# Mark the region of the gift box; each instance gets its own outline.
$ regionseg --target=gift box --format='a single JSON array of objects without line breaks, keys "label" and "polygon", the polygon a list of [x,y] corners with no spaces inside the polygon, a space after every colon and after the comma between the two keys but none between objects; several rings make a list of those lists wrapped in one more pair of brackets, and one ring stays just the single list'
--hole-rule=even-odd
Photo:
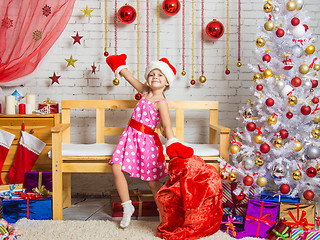
[{"label": "gift box", "polygon": [[[129,192],[132,203],[135,208],[135,211],[132,216],[135,217],[155,216],[159,216],[159,212],[158,212],[156,203],[153,195],[151,191],[147,191],[131,190]],[[120,198],[116,190],[111,192],[112,210],[112,217],[122,217],[123,213],[123,207],[122,207]]]},{"label": "gift box", "polygon": [[247,213],[245,219],[245,231],[247,235],[248,236],[264,238],[267,237],[268,233],[267,232],[275,225],[277,217],[279,205],[278,203],[269,202],[250,199],[248,204]]},{"label": "gift box", "polygon": [[27,193],[37,193],[43,196],[53,195],[52,194],[52,172],[27,172],[25,175],[25,189]]},{"label": "gift box", "polygon": [[227,182],[228,183],[223,183],[223,196],[222,200],[223,204],[223,208],[224,214],[241,216],[245,216],[248,204],[249,196],[252,196],[254,193],[254,187],[250,187],[249,194],[245,195],[241,198],[235,195],[233,191],[237,188],[237,183],[233,183]]},{"label": "gift box", "polygon": [[48,97],[47,100],[42,102],[38,104],[38,111],[39,109],[42,113],[49,114],[54,114],[59,113],[59,104],[55,102],[57,101],[52,100],[51,101]]},{"label": "gift box", "polygon": [[278,223],[272,228],[268,231],[267,239],[273,240],[290,239],[290,236],[291,228],[285,224],[281,221]]},{"label": "gift box", "polygon": [[228,234],[235,237],[237,236],[237,232],[243,231],[244,229],[244,217],[241,216],[231,215],[224,214],[222,220],[221,224],[220,229],[221,230],[225,232],[230,233]]},{"label": "gift box", "polygon": [[293,228],[308,229],[314,229],[315,224],[315,205],[313,204],[288,203],[287,203],[280,203],[280,211],[279,218],[285,220],[284,223],[289,226]]},{"label": "gift box", "polygon": [[300,198],[299,196],[293,197],[286,195],[281,195],[273,192],[269,192],[263,191],[261,194],[261,201],[275,202],[279,202],[296,203],[300,203]]},{"label": "gift box", "polygon": [[291,235],[291,239],[296,240],[320,240],[320,231],[318,230],[310,230],[296,229],[292,229]]}]

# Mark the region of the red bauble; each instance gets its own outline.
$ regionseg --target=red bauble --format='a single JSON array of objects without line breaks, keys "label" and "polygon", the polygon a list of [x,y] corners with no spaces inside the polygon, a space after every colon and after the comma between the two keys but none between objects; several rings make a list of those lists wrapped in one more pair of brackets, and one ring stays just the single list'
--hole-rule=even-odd
[{"label": "red bauble", "polygon": [[289,70],[293,68],[294,63],[293,62],[290,58],[286,57],[288,58],[285,58],[285,60],[283,60],[284,66],[285,64],[284,68],[285,70]]},{"label": "red bauble", "polygon": [[310,106],[305,106],[307,105],[301,107],[301,113],[304,115],[309,115],[311,113],[311,109]]},{"label": "red bauble", "polygon": [[268,107],[270,107],[274,105],[274,100],[271,98],[266,99],[266,102],[265,102]]},{"label": "red bauble", "polygon": [[226,69],[225,72],[226,75],[229,75],[230,74],[230,70],[228,69]]},{"label": "red bauble", "polygon": [[222,23],[216,20],[212,20],[214,21],[209,22],[206,27],[206,33],[208,36],[209,37],[213,39],[219,39],[224,33],[224,27]]},{"label": "red bauble", "polygon": [[239,195],[236,195],[237,200],[242,201],[244,198],[245,200],[246,195],[241,191]]},{"label": "red bauble", "polygon": [[288,136],[288,131],[284,129],[281,129],[280,132],[280,136],[282,139],[286,139]]},{"label": "red bauble", "polygon": [[136,10],[131,6],[127,4],[123,6],[118,10],[118,17],[121,22],[125,24],[129,24],[133,22],[136,18]]},{"label": "red bauble", "polygon": [[312,178],[316,176],[317,175],[317,171],[316,168],[312,167],[308,167],[310,168],[307,168],[306,172],[307,176]]},{"label": "red bauble", "polygon": [[314,198],[314,194],[313,191],[309,190],[306,190],[303,195],[303,197],[307,200],[312,200]]},{"label": "red bauble", "polygon": [[105,58],[106,57],[110,54],[106,51],[104,53]]},{"label": "red bauble", "polygon": [[286,115],[287,118],[290,119],[293,117],[293,113],[292,112],[288,112]]},{"label": "red bauble", "polygon": [[280,187],[280,192],[284,194],[288,194],[290,191],[290,186],[287,184],[282,184]]},{"label": "red bauble", "polygon": [[314,97],[312,100],[313,103],[315,104],[319,103],[319,98],[318,97]]},{"label": "red bauble", "polygon": [[176,15],[179,11],[181,7],[181,5],[179,1],[177,0],[164,0],[162,4],[162,8],[165,14],[169,16],[173,16]]},{"label": "red bauble", "polygon": [[293,19],[292,17],[291,23],[294,27],[295,26],[299,25],[300,21],[299,18],[295,17]]},{"label": "red bauble", "polygon": [[247,123],[246,128],[248,131],[254,131],[256,128],[256,124],[252,122],[248,122],[250,123]]},{"label": "red bauble", "polygon": [[305,32],[307,32],[308,28],[309,29],[307,25],[305,24],[303,24],[304,28],[305,28]]},{"label": "red bauble", "polygon": [[135,98],[136,100],[140,100],[142,96],[140,93],[136,93],[138,94],[135,94]]},{"label": "red bauble", "polygon": [[279,37],[279,38],[283,37],[285,33],[283,29],[279,28],[276,32],[277,37]]},{"label": "red bauble", "polygon": [[316,88],[318,85],[318,81],[317,80],[313,80],[311,81],[312,85],[312,88]]},{"label": "red bauble", "polygon": [[263,89],[263,85],[259,84],[256,86],[257,91],[262,91]]},{"label": "red bauble", "polygon": [[267,63],[271,61],[271,56],[269,54],[265,54],[262,59],[263,61],[267,62]]},{"label": "red bauble", "polygon": [[247,176],[243,178],[243,181],[244,185],[249,186],[251,186],[252,185],[254,181],[252,177],[248,175]]},{"label": "red bauble", "polygon": [[260,151],[263,153],[268,153],[270,150],[270,146],[266,143],[264,143],[260,145]]},{"label": "red bauble", "polygon": [[302,83],[301,79],[298,77],[294,77],[293,79],[292,77],[291,84],[293,87],[299,87]]}]

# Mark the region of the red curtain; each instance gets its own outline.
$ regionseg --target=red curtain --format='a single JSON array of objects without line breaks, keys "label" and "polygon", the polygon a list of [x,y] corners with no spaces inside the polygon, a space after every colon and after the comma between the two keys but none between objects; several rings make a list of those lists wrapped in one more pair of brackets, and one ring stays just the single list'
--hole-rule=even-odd
[{"label": "red curtain", "polygon": [[38,64],[55,42],[61,34],[66,26],[71,16],[75,0],[0,0],[0,85],[4,86],[9,85],[14,85],[14,80],[29,74],[34,71]]}]

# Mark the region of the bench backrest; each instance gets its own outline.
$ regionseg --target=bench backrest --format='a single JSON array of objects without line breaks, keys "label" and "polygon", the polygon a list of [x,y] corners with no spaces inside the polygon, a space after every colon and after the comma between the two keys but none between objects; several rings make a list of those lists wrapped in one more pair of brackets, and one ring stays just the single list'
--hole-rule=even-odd
[{"label": "bench backrest", "polygon": [[[122,134],[124,127],[107,127],[105,118],[106,114],[106,110],[119,109],[133,109],[138,102],[135,100],[61,100],[61,123],[70,123],[70,109],[95,109],[96,113],[96,142],[101,143],[105,142],[105,136],[118,136]],[[175,121],[172,119],[173,122],[175,122],[174,133],[179,140],[184,141],[184,110],[191,109],[199,110],[200,109],[207,109],[209,113],[209,124],[218,124],[218,109],[219,101],[168,101],[169,109],[175,109]],[[70,142],[70,130],[63,136],[64,142]],[[156,131],[160,134],[159,130]]]}]

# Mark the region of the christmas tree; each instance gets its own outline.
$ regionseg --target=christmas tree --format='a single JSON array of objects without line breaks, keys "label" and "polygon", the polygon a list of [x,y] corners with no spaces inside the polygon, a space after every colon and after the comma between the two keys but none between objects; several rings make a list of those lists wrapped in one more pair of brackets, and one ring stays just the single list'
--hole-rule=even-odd
[{"label": "christmas tree", "polygon": [[286,194],[292,196],[300,195],[301,199],[312,200],[319,197],[320,171],[320,145],[319,141],[320,133],[318,126],[320,122],[319,91],[317,74],[320,69],[319,60],[314,56],[315,48],[313,44],[315,40],[307,24],[309,20],[307,13],[303,8],[303,0],[274,0],[265,2],[263,9],[266,20],[265,24],[259,28],[256,44],[254,64],[249,65],[253,72],[253,79],[256,85],[251,88],[253,96],[242,109],[238,120],[243,122],[243,127],[233,131],[230,149],[231,157],[230,164],[219,158],[222,178],[238,183],[237,193],[247,193],[252,185],[256,187],[254,194],[258,195],[264,190],[272,190],[282,195]]}]

